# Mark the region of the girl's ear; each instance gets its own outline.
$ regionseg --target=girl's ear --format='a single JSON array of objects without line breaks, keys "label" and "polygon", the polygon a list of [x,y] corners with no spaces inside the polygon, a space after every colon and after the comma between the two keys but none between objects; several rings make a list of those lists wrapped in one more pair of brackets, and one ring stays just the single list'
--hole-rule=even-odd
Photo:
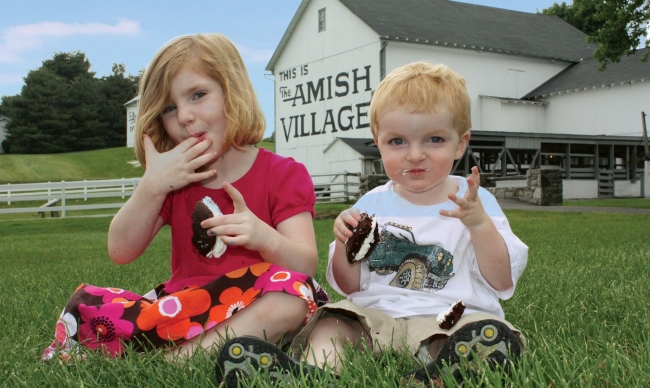
[{"label": "girl's ear", "polygon": [[470,131],[468,130],[462,135],[461,136],[459,140],[458,147],[455,157],[455,160],[461,158],[464,154],[467,148],[471,135]]}]

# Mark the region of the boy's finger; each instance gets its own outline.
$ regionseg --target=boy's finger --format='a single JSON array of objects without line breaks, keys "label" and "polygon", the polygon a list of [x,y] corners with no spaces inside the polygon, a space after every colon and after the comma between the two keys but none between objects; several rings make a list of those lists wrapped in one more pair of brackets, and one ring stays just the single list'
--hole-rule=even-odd
[{"label": "boy's finger", "polygon": [[234,209],[234,213],[241,213],[247,211],[247,206],[243,197],[241,193],[233,186],[229,182],[224,182],[223,187],[233,201]]}]

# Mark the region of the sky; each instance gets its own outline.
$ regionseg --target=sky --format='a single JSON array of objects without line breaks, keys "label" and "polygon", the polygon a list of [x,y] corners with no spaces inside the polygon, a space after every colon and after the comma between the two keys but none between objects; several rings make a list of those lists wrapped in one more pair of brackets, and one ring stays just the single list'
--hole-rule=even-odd
[{"label": "sky", "polygon": [[[178,36],[196,33],[218,32],[230,38],[242,54],[268,123],[266,137],[273,131],[274,104],[273,78],[265,69],[301,1],[295,0],[195,0],[188,1],[150,0],[76,0],[21,0],[15,1],[3,0],[0,15],[0,96],[20,94],[24,78],[30,70],[38,69],[44,60],[51,59],[56,52],[84,52],[92,65],[91,70],[99,77],[110,75],[113,63],[125,64],[127,74],[135,74],[145,68],[155,53],[162,45]],[[465,0],[462,2],[533,13],[549,7],[556,1],[550,0]]]}]

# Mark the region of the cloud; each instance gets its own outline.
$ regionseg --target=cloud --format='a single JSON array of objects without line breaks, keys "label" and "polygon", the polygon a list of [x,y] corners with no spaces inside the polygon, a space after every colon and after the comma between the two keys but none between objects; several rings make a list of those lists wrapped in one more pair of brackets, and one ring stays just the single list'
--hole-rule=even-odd
[{"label": "cloud", "polygon": [[135,35],[141,32],[140,23],[125,19],[114,25],[110,25],[98,23],[72,24],[57,22],[45,22],[9,27],[0,37],[0,63],[12,63],[19,62],[23,53],[40,48],[47,41],[59,37],[85,35]]},{"label": "cloud", "polygon": [[272,56],[274,52],[274,50],[263,49],[257,50],[249,47],[235,44],[236,46],[242,56],[245,60],[247,59],[253,62],[268,62]]}]

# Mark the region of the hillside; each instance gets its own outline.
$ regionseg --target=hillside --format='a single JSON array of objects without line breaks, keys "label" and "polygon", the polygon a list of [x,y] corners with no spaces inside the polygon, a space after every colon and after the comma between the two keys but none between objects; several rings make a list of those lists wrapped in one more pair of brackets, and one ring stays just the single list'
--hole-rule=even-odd
[{"label": "hillside", "polygon": [[[32,183],[64,180],[69,181],[126,178],[140,177],[143,173],[143,169],[139,167],[134,167],[128,162],[136,159],[132,149],[125,147],[69,153],[40,155],[10,154],[0,154],[0,184],[12,183]],[[263,142],[258,145],[273,152],[275,144]]]}]

